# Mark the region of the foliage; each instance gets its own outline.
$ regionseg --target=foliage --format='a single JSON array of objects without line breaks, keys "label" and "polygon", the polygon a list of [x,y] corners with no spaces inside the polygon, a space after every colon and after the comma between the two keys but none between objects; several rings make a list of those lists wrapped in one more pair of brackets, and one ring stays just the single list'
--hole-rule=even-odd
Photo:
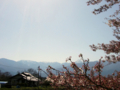
[{"label": "foliage", "polygon": [[21,86],[19,87],[24,86],[28,86],[28,84],[26,83],[21,83],[17,85]]},{"label": "foliage", "polygon": [[50,86],[51,81],[44,81],[39,84],[42,86],[46,86],[46,87]]},{"label": "foliage", "polygon": [[1,69],[0,72],[0,81],[6,81],[12,76],[10,72],[1,72]]},{"label": "foliage", "polygon": [[[0,90],[54,90],[54,87],[53,89],[50,85],[49,87],[22,87],[18,88],[14,87],[10,88],[0,88]],[[60,87],[60,88],[57,89],[59,90],[65,90],[65,89]]]},{"label": "foliage", "polygon": [[[113,53],[117,55],[115,56],[116,55],[107,56],[106,55],[104,60],[102,56],[97,63],[91,69],[89,66],[89,59],[84,59],[82,54],[79,55],[79,56],[83,62],[83,66],[82,67],[78,67],[75,63],[76,62],[72,62],[71,57],[71,56],[66,60],[71,62],[70,66],[75,70],[73,71],[69,71],[69,69],[63,65],[63,67],[66,71],[65,72],[63,71],[56,70],[56,69],[50,66],[48,66],[47,70],[46,70],[49,75],[48,76],[50,79],[52,83],[51,84],[55,89],[60,87],[62,86],[66,88],[68,90],[103,90],[120,90],[120,72],[116,71],[114,71],[112,75],[104,76],[101,75],[102,70],[106,65],[103,63],[105,62],[109,63],[107,65],[111,64],[112,63],[118,63],[116,62],[120,61],[120,35],[119,37],[120,32],[119,27],[120,29],[120,18],[118,15],[120,12],[120,6],[119,4],[120,2],[119,0],[105,0],[107,4],[104,5],[99,8],[94,10],[93,13],[96,14],[94,15],[99,14],[105,11],[106,11],[115,5],[119,5],[119,6],[119,10],[115,10],[117,11],[112,15],[110,15],[110,18],[114,18],[112,19],[105,18],[109,21],[108,22],[107,24],[111,27],[113,27],[114,34],[113,34],[117,39],[118,41],[113,40],[108,44],[103,44],[105,43],[99,44],[97,45],[99,46],[91,45],[90,46],[93,51],[99,50],[103,50],[107,54]],[[90,0],[86,3],[89,5],[94,5],[98,4],[102,2],[102,0]],[[52,71],[53,70],[54,70],[59,74],[57,75],[53,74]],[[90,74],[87,72],[90,71]]]}]

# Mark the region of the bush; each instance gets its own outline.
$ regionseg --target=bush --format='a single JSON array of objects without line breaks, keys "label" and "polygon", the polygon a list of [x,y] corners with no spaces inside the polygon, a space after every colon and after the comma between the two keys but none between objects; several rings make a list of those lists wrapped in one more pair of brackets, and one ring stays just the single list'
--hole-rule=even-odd
[{"label": "bush", "polygon": [[50,86],[51,81],[44,81],[39,84],[42,86],[46,86],[46,87]]}]

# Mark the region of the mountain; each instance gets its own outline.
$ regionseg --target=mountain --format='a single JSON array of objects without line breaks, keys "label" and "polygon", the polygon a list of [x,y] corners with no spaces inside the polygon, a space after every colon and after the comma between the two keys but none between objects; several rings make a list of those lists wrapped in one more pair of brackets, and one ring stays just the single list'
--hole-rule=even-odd
[{"label": "mountain", "polygon": [[[53,68],[57,68],[62,67],[62,64],[57,62],[38,62],[34,61],[26,60],[15,61],[3,58],[1,58],[0,61],[0,69],[3,73],[4,72],[8,71],[9,72],[13,75],[14,75],[19,71],[20,72],[28,69],[31,68],[35,69],[37,71],[38,70],[38,66],[40,66],[40,68],[42,68],[45,72],[46,70],[49,65],[53,67]],[[46,76],[44,75],[46,74],[42,73],[43,76]]]},{"label": "mountain", "polygon": [[[37,71],[39,65],[45,72],[46,70],[46,69],[49,65],[56,69],[61,71],[64,70],[62,65],[67,66],[65,67],[69,68],[70,71],[74,71],[73,70],[70,66],[70,63],[65,63],[51,62],[38,62],[34,61],[26,60],[15,61],[3,58],[1,58],[0,61],[0,69],[2,72],[6,72],[7,71],[11,73],[13,75],[14,75],[18,72],[16,71],[20,71],[20,72],[29,69],[27,68],[32,68],[36,70]],[[109,65],[104,67],[102,74],[102,75],[106,75],[111,74],[115,71],[114,70],[120,71],[119,64],[120,66],[120,62],[119,62],[115,64],[111,64]],[[82,67],[83,64],[82,61],[78,60],[75,62],[77,65],[77,66]],[[89,62],[89,66],[91,67],[95,65],[97,62],[98,61],[93,61],[95,62]],[[41,72],[40,72],[43,77],[46,77],[45,73]],[[55,70],[54,73],[56,74]],[[106,62],[105,64],[107,64]]]},{"label": "mountain", "polygon": [[79,58],[76,62],[75,60],[75,63],[82,63],[82,62]]}]

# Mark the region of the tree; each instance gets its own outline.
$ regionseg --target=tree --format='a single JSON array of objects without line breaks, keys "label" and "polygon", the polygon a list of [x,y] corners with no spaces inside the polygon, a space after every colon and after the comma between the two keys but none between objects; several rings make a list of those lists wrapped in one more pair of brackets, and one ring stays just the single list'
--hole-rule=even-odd
[{"label": "tree", "polygon": [[[107,56],[106,55],[104,60],[102,56],[97,63],[92,67],[93,68],[89,67],[89,59],[84,59],[82,54],[79,55],[79,56],[83,62],[83,66],[82,67],[78,67],[73,61],[72,63],[71,56],[65,61],[71,61],[71,65],[70,66],[75,70],[73,71],[69,71],[69,69],[63,65],[63,68],[67,71],[59,71],[54,68],[50,66],[48,66],[47,71],[49,73],[48,77],[51,81],[52,82],[51,85],[56,88],[60,87],[58,86],[62,86],[64,87],[68,90],[103,90],[120,90],[120,71],[114,71],[112,75],[104,76],[101,75],[102,69],[105,67],[104,62],[107,61],[108,63],[108,65],[112,63],[118,63],[116,62],[120,61],[120,40],[120,35],[119,37],[120,32],[119,27],[120,29],[120,18],[118,15],[120,12],[120,5],[117,6],[119,6],[119,10],[115,10],[117,11],[112,15],[111,14],[109,20],[107,17],[108,23],[107,23],[110,27],[114,27],[116,29],[113,29],[114,33],[113,35],[117,38],[118,41],[113,40],[108,44],[103,44],[105,43],[99,44],[97,45],[99,46],[91,45],[90,46],[93,51],[99,50],[103,50],[107,54],[113,53],[117,55],[115,56],[116,55]],[[116,0],[104,0],[109,4],[106,4],[97,9],[96,9],[92,12],[96,15],[108,10],[109,9],[115,5],[119,4],[120,2],[120,1]],[[94,5],[98,4],[102,2],[102,0],[89,0],[87,3],[87,5]],[[53,74],[52,71],[52,70],[56,70],[54,71],[58,72],[58,75]],[[90,71],[90,74],[87,72]],[[113,19],[110,18],[113,17]]]},{"label": "tree", "polygon": [[[120,54],[119,56],[120,50],[120,29],[119,31],[120,27],[120,17],[118,16],[120,12],[120,5],[117,6],[119,7],[118,10],[116,10],[114,14],[110,15],[110,18],[112,18],[111,17],[115,19],[111,19],[106,18],[108,21],[108,23],[107,23],[110,27],[114,27],[113,31],[113,35],[119,40],[117,41],[113,40],[109,42],[111,43],[107,44],[103,44],[105,43],[99,44],[98,45],[98,46],[93,45],[95,44],[91,45],[89,46],[91,47],[93,51],[95,51],[99,49],[100,50],[102,50],[106,52],[106,54],[114,53],[118,55],[117,56],[113,55],[112,54],[110,58],[110,56],[105,56],[105,58],[109,63],[113,63],[111,62],[116,63],[118,61],[120,61]],[[97,9],[96,9],[92,12],[96,15],[108,10],[109,9],[113,7],[115,5],[119,4],[120,2],[119,0],[107,0],[105,1],[109,4],[106,4]],[[102,0],[96,0],[98,1],[92,0],[91,0],[86,3],[89,5],[94,5],[98,4],[102,2]]]},{"label": "tree", "polygon": [[36,77],[38,77],[38,74],[36,70],[32,68],[30,68],[26,70],[19,72],[21,71],[17,71],[18,75],[19,74],[23,72],[26,72],[31,74]]},{"label": "tree", "polygon": [[0,71],[0,81],[8,81],[11,76],[12,76],[10,72],[1,72],[1,69]]},{"label": "tree", "polygon": [[32,74],[33,76],[38,77],[38,75],[37,71],[31,68],[30,67],[27,71],[27,72]]}]

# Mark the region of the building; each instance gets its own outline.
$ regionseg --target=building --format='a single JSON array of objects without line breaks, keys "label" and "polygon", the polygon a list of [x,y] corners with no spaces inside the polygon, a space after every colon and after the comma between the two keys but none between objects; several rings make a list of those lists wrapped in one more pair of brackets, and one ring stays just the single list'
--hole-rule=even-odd
[{"label": "building", "polygon": [[41,81],[41,80],[35,77],[29,73],[22,72],[24,73],[20,73],[16,75],[11,77],[9,82],[12,86],[15,85],[22,85],[33,86],[37,86],[39,84],[37,83]]}]

